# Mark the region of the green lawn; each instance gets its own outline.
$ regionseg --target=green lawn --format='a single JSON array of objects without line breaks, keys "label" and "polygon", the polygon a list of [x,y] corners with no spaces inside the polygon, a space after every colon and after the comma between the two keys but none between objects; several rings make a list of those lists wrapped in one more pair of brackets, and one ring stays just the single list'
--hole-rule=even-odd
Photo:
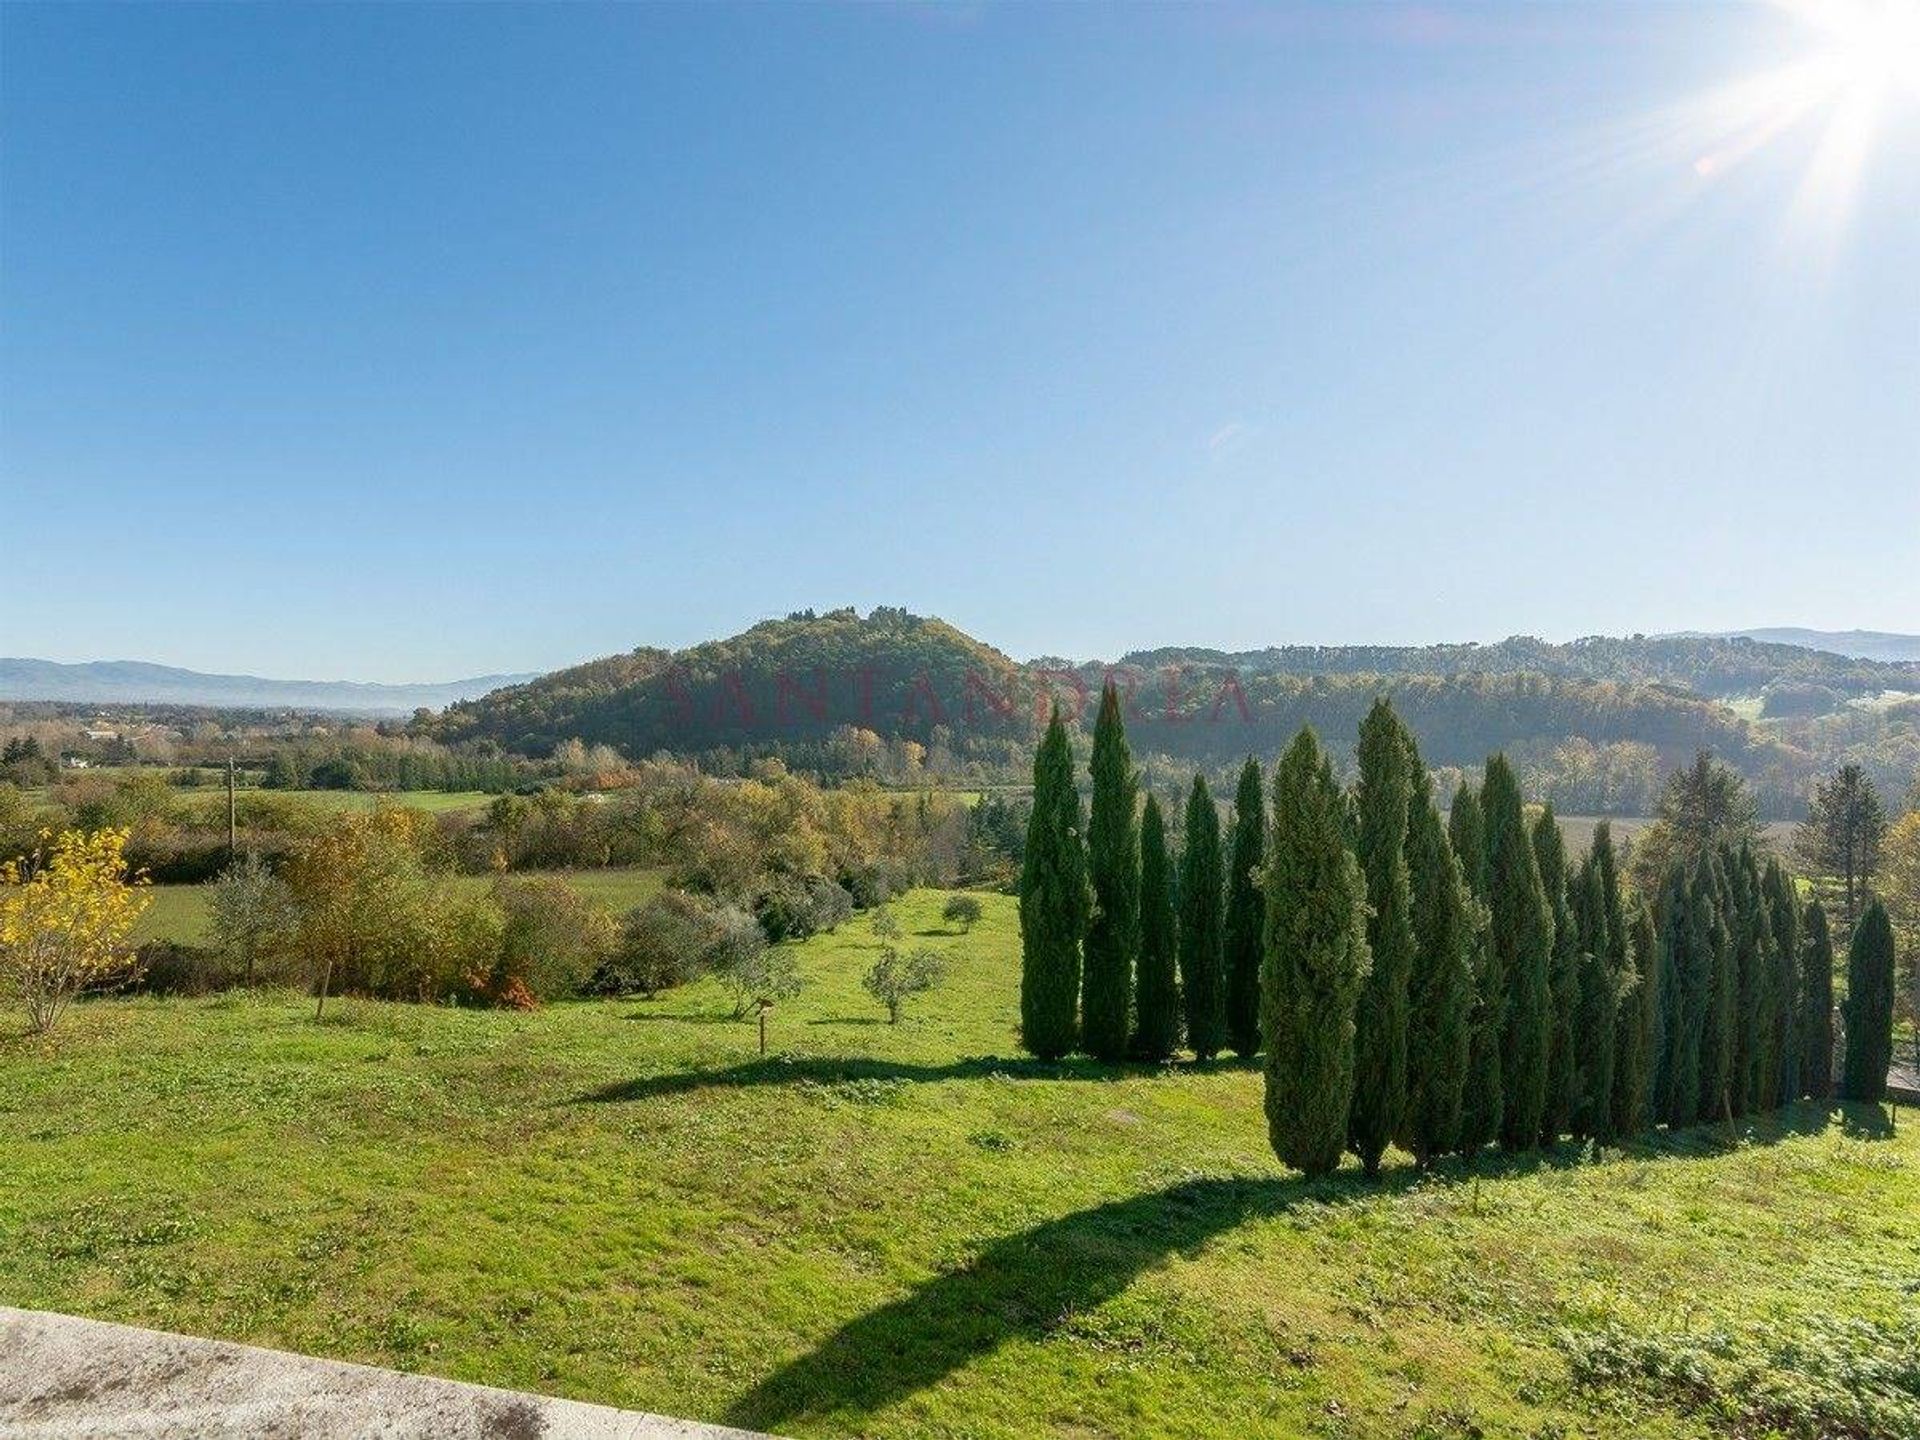
[{"label": "green lawn", "polygon": [[[202,885],[164,885],[151,887],[152,902],[135,927],[137,940],[167,940],[183,944],[204,944],[207,936],[206,886]],[[613,867],[604,869],[546,872],[559,875],[590,899],[619,914],[638,905],[657,892],[664,882],[664,871],[639,867]],[[491,876],[460,875],[453,878],[454,886],[478,891],[494,883]]]},{"label": "green lawn", "polygon": [[1240,1065],[1116,1070],[1015,1059],[1017,930],[1012,901],[994,896],[972,936],[944,933],[938,893],[917,892],[899,905],[909,942],[940,946],[952,960],[947,984],[893,1028],[858,986],[876,943],[860,922],[802,948],[806,993],[773,1012],[769,1061],[711,983],[652,1002],[576,1003],[526,1015],[344,1002],[320,1028],[295,995],[83,1004],[51,1041],[0,1040],[0,1299],[797,1434],[900,1436],[1754,1436],[1715,1410],[1760,1403],[1820,1434],[1920,1434],[1920,1117],[1904,1111],[1895,1137],[1865,1111],[1828,1118],[1806,1107],[1738,1135],[1706,1129],[1594,1159],[1572,1148],[1525,1160],[1308,1183],[1277,1166],[1265,1142],[1259,1072]]},{"label": "green lawn", "polygon": [[[248,789],[241,794],[272,796],[329,812],[360,810],[370,811],[383,804],[432,812],[443,812],[485,808],[499,797],[493,794],[479,791],[461,792],[426,790],[375,792],[338,790],[282,790]],[[193,804],[217,810],[224,816],[225,796],[223,785],[179,790],[178,794]]]}]

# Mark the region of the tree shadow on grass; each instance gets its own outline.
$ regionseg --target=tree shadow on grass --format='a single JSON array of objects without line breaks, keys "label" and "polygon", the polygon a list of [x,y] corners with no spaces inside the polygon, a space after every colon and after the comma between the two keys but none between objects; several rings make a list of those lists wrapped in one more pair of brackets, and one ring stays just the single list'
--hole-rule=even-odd
[{"label": "tree shadow on grass", "polygon": [[[710,1089],[732,1089],[790,1085],[797,1083],[831,1084],[872,1080],[933,1083],[993,1077],[1019,1081],[1071,1081],[1102,1082],[1163,1074],[1170,1070],[1199,1074],[1258,1068],[1258,1062],[1223,1061],[1175,1066],[1141,1063],[1111,1064],[1078,1057],[1049,1062],[1017,1057],[970,1057],[942,1064],[921,1064],[864,1057],[786,1057],[772,1056],[712,1069],[673,1071],[620,1081],[576,1097],[574,1103],[618,1103],[646,1100]],[[808,1022],[844,1024],[861,1022],[836,1020]]]},{"label": "tree shadow on grass", "polygon": [[779,1368],[734,1404],[725,1417],[730,1424],[771,1430],[837,1415],[857,1429],[857,1419],[932,1385],[1014,1338],[1040,1339],[1126,1289],[1140,1275],[1175,1254],[1190,1253],[1245,1222],[1276,1216],[1304,1200],[1336,1201],[1377,1190],[1351,1179],[1310,1181],[1297,1178],[1204,1179],[1078,1211],[995,1241],[963,1268],[935,1277],[901,1299],[852,1320],[806,1354]]}]

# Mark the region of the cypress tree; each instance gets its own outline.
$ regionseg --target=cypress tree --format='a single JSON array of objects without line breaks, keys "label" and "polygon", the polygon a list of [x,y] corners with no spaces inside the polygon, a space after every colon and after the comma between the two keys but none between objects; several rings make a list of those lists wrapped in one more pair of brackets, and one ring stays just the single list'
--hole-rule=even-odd
[{"label": "cypress tree", "polygon": [[1803,1074],[1806,1095],[1825,1104],[1831,1101],[1834,1090],[1834,1056],[1835,1048],[1833,986],[1834,958],[1830,929],[1823,905],[1816,899],[1807,910],[1802,956],[1803,988],[1802,1008]]},{"label": "cypress tree", "polygon": [[1369,1176],[1377,1174],[1383,1152],[1405,1122],[1408,1061],[1408,992],[1414,945],[1411,885],[1406,853],[1409,805],[1413,791],[1412,738],[1385,699],[1376,700],[1361,725],[1358,749],[1359,775],[1355,796],[1356,850],[1366,882],[1370,911],[1367,928],[1371,968],[1361,992],[1355,1015],[1354,1084],[1348,1141]]},{"label": "cypress tree", "polygon": [[1080,801],[1074,780],[1071,746],[1057,707],[1035,757],[1033,810],[1029,821],[1021,874],[1019,910],[1022,939],[1021,1031],[1024,1048],[1043,1059],[1055,1059],[1075,1048],[1081,965],[1081,941],[1087,925],[1090,905]]},{"label": "cypress tree", "polygon": [[1198,1060],[1211,1060],[1226,1045],[1223,958],[1224,895],[1219,816],[1203,776],[1196,773],[1185,810],[1185,843],[1179,876],[1179,957],[1187,1039]]},{"label": "cypress tree", "polygon": [[1733,939],[1728,919],[1732,902],[1723,854],[1702,854],[1696,868],[1695,883],[1704,886],[1704,894],[1694,903],[1695,915],[1705,915],[1707,938],[1704,1014],[1699,1052],[1699,1083],[1698,1120],[1709,1122],[1730,1116],[1735,1051],[1737,988]]},{"label": "cypress tree", "polygon": [[1552,918],[1554,938],[1548,973],[1549,1032],[1546,1102],[1540,1139],[1550,1146],[1571,1128],[1576,1100],[1577,1067],[1575,1025],[1580,999],[1580,942],[1572,911],[1565,841],[1550,803],[1545,805],[1532,830],[1532,840],[1543,893]]},{"label": "cypress tree", "polygon": [[1243,767],[1236,792],[1228,874],[1224,942],[1226,1032],[1231,1049],[1245,1058],[1257,1054],[1261,1041],[1259,984],[1263,960],[1264,903],[1261,876],[1265,856],[1266,824],[1260,767],[1250,756]]},{"label": "cypress tree", "polygon": [[1773,953],[1773,937],[1764,880],[1750,845],[1743,844],[1737,859],[1737,883],[1734,887],[1735,972],[1738,992],[1736,1058],[1732,1088],[1735,1114],[1754,1113],[1773,1108],[1776,1079],[1774,992],[1777,967]]},{"label": "cypress tree", "polygon": [[1483,791],[1492,947],[1508,990],[1501,1065],[1504,1099],[1499,1139],[1504,1149],[1519,1151],[1537,1147],[1545,1119],[1551,1027],[1549,975],[1554,942],[1553,919],[1544,892],[1517,782],[1504,754],[1489,759]]},{"label": "cypress tree", "polygon": [[1312,731],[1304,728],[1281,759],[1275,779],[1273,843],[1265,875],[1264,963],[1260,980],[1260,1012],[1265,1052],[1265,1104],[1270,1140],[1280,1160],[1312,1176],[1336,1169],[1346,1141],[1353,1085],[1354,1013],[1371,963],[1366,942],[1366,881],[1346,839],[1345,798]]},{"label": "cypress tree", "polygon": [[1659,1021],[1660,973],[1659,945],[1651,907],[1642,899],[1636,899],[1628,922],[1629,968],[1623,972],[1623,990],[1617,1029],[1611,1126],[1615,1137],[1630,1136],[1649,1126],[1653,1062],[1662,1042]]},{"label": "cypress tree", "polygon": [[1845,1061],[1841,1094],[1845,1100],[1878,1103],[1885,1098],[1888,1069],[1892,1060],[1892,1033],[1895,981],[1895,946],[1890,921],[1880,900],[1873,899],[1855,927],[1849,950],[1848,969],[1849,982],[1845,1014]]},{"label": "cypress tree", "polygon": [[1137,786],[1116,687],[1110,680],[1104,689],[1094,731],[1091,765],[1093,788],[1087,833],[1089,869],[1095,905],[1085,938],[1082,1013],[1083,1042],[1088,1054],[1109,1063],[1125,1058],[1130,1037],[1133,972],[1139,945],[1140,864],[1136,815]]},{"label": "cypress tree", "polygon": [[1463,782],[1453,798],[1449,819],[1450,840],[1474,903],[1469,919],[1471,933],[1469,945],[1474,981],[1474,995],[1470,1011],[1468,1077],[1464,1088],[1459,1148],[1468,1155],[1499,1136],[1504,1108],[1502,1053],[1508,992],[1498,952],[1491,942],[1491,915],[1488,900],[1484,813],[1477,793]]},{"label": "cypress tree", "polygon": [[1803,988],[1800,973],[1801,929],[1798,897],[1791,877],[1777,860],[1769,860],[1764,880],[1772,936],[1775,971],[1774,986],[1774,1028],[1773,1045],[1776,1062],[1772,1105],[1790,1104],[1804,1094],[1802,999]]},{"label": "cypress tree", "polygon": [[1402,1143],[1422,1166],[1458,1146],[1469,1059],[1474,988],[1473,965],[1478,909],[1433,798],[1433,787],[1409,738],[1414,793],[1410,807],[1407,849],[1413,904],[1414,950],[1409,985],[1407,1101]]},{"label": "cypress tree", "polygon": [[1598,850],[1608,836],[1603,822],[1572,886],[1578,955],[1576,1008],[1572,1031],[1575,1056],[1574,1104],[1570,1127],[1575,1136],[1605,1140],[1611,1137],[1611,1113],[1619,979],[1613,962],[1614,946]]},{"label": "cypress tree", "polygon": [[1178,1047],[1180,1039],[1180,1004],[1176,974],[1176,923],[1172,888],[1173,878],[1162,813],[1156,797],[1147,795],[1140,823],[1140,908],[1135,1051],[1141,1058],[1158,1061],[1171,1057]]},{"label": "cypress tree", "polygon": [[1657,1072],[1655,1107],[1660,1119],[1673,1129],[1691,1126],[1698,1119],[1701,1033],[1708,984],[1710,936],[1704,918],[1695,919],[1694,896],[1684,862],[1676,862],[1670,871],[1661,906],[1659,938],[1663,987],[1660,1005],[1664,1046]]}]

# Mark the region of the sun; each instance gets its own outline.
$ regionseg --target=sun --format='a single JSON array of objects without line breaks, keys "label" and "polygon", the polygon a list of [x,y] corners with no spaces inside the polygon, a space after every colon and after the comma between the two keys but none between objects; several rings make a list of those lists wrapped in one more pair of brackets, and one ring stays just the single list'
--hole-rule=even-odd
[{"label": "sun", "polygon": [[1812,63],[1825,72],[1836,91],[1882,96],[1883,92],[1904,90],[1909,95],[1920,93],[1920,0],[1789,0],[1782,7],[1805,21],[1817,36],[1818,51]]}]

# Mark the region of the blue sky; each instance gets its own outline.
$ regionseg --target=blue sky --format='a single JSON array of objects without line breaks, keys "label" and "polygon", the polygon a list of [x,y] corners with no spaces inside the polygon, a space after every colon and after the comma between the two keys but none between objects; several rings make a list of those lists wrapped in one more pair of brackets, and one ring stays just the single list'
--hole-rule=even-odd
[{"label": "blue sky", "polygon": [[1920,630],[1920,84],[1892,81],[1866,135],[1842,91],[1771,82],[1832,49],[1832,35],[1764,5],[1595,3],[1233,8],[0,5],[0,654],[159,660],[208,669],[397,680],[552,666],[641,644],[688,644],[800,606],[894,603],[943,616],[1016,654],[1104,655],[1158,643],[1400,642],[1783,624]]}]

